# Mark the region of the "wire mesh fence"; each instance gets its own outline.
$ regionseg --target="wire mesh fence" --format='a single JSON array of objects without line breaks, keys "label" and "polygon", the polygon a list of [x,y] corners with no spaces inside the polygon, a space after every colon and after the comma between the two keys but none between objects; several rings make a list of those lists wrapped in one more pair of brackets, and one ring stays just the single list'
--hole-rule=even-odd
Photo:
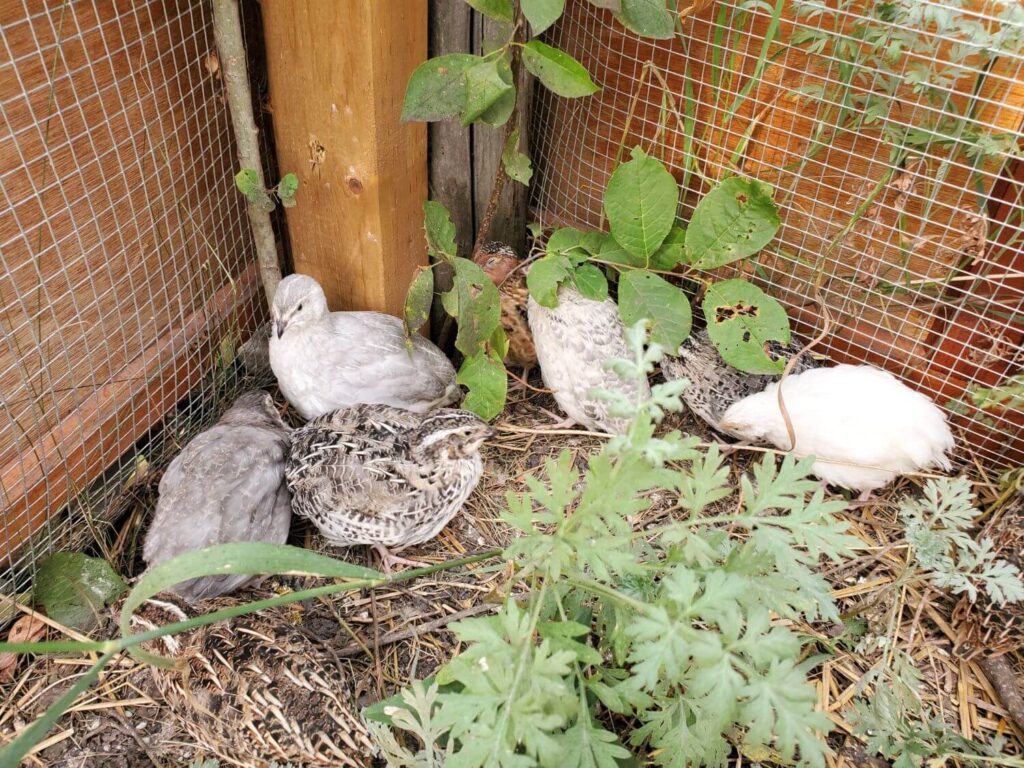
[{"label": "wire mesh fence", "polygon": [[973,459],[972,468],[996,469],[1024,462],[1021,410],[995,407],[983,392],[1020,373],[1024,357],[1024,167],[1019,162],[1024,114],[1024,7],[1017,2],[902,0],[886,3],[809,0],[681,3],[675,37],[661,41],[645,39],[625,29],[599,4],[569,0],[565,16],[551,32],[552,43],[580,60],[603,89],[591,98],[572,101],[541,95],[534,118],[534,153],[538,165],[532,204],[544,225],[602,227],[601,195],[618,160],[637,144],[666,163],[686,191],[680,210],[684,218],[707,188],[727,174],[745,174],[773,185],[783,224],[776,240],[750,263],[737,268],[785,303],[795,329],[806,339],[827,330],[822,349],[837,361],[867,362],[885,367],[934,397],[952,416],[964,457]]},{"label": "wire mesh fence", "polygon": [[234,349],[262,319],[262,301],[242,199],[233,188],[234,150],[207,3],[166,0],[126,3],[103,0],[25,1],[0,4],[3,49],[0,55],[0,324],[3,342],[0,348],[0,590],[11,593],[22,586],[39,559],[52,550],[106,542],[120,499],[140,493],[189,435],[206,425],[242,380]]}]

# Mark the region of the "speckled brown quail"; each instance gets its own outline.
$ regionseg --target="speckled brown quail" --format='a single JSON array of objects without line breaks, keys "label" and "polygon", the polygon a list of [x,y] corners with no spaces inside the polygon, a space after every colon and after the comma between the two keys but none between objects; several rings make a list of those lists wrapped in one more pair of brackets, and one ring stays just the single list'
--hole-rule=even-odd
[{"label": "speckled brown quail", "polygon": [[[150,669],[157,690],[172,715],[203,750],[218,757],[222,765],[267,768],[272,765],[364,767],[370,765],[373,746],[359,713],[353,681],[335,655],[321,625],[325,619],[293,603],[230,619],[145,644],[145,650],[175,659],[175,669]],[[192,605],[166,592],[142,604],[132,619],[133,631],[140,632],[241,603],[236,598],[224,597]],[[254,595],[258,598],[275,596],[267,592]]]},{"label": "speckled brown quail", "polygon": [[527,316],[528,291],[523,263],[511,247],[501,242],[489,242],[481,246],[474,254],[473,259],[493,281],[499,290],[501,313],[501,324],[508,340],[508,350],[505,360],[506,364],[522,368],[524,381],[532,368],[537,365],[537,354]]},{"label": "speckled brown quail", "polygon": [[310,519],[330,543],[337,546],[371,545],[381,554],[385,570],[392,561],[418,565],[387,550],[422,543],[436,536],[461,508],[482,475],[481,445],[494,431],[481,419],[468,411],[446,408],[425,415],[383,405],[363,405],[323,415],[294,432],[285,475],[293,496],[293,512]]}]

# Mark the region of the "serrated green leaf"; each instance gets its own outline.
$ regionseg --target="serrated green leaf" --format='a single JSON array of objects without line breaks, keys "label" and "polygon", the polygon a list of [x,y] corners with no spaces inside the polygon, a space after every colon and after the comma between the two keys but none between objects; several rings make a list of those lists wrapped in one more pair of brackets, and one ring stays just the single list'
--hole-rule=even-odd
[{"label": "serrated green leaf", "polygon": [[565,0],[521,0],[521,6],[524,14],[531,26],[534,35],[539,35],[558,20],[564,11]]},{"label": "serrated green leaf", "polygon": [[570,262],[564,255],[558,254],[553,255],[549,254],[532,264],[527,274],[527,284],[530,295],[542,306],[553,308],[558,304],[558,288],[570,275]]},{"label": "serrated green leaf", "polygon": [[424,203],[424,227],[428,251],[436,260],[450,262],[456,257],[457,251],[455,242],[456,230],[448,211],[441,203],[429,200]]},{"label": "serrated green leaf", "polygon": [[621,9],[616,17],[626,28],[643,36],[658,39],[671,39],[675,32],[675,23],[673,15],[667,9],[665,0],[621,0]]},{"label": "serrated green leaf", "polygon": [[296,174],[289,173],[282,177],[278,184],[277,191],[278,196],[286,207],[291,207],[287,204],[289,200],[294,201],[294,197],[298,190],[299,186],[299,180]]},{"label": "serrated green leaf", "polygon": [[659,344],[665,349],[674,352],[689,335],[692,322],[692,312],[689,301],[679,288],[669,283],[657,275],[644,270],[627,270],[619,279],[619,311],[625,325],[630,326],[642,319],[651,321],[651,342]]},{"label": "serrated green leaf", "polygon": [[513,11],[512,0],[466,0],[467,4],[484,15],[496,21],[511,22],[513,19]]},{"label": "serrated green leaf", "polygon": [[461,113],[461,121],[464,126],[468,125],[484,114],[489,109],[504,95],[508,93],[512,88],[511,84],[505,82],[500,75],[498,69],[498,59],[483,60],[478,64],[466,70],[465,74],[466,82],[466,101]]},{"label": "serrated green leaf", "polygon": [[401,121],[437,121],[459,114],[465,106],[467,89],[465,71],[482,61],[480,57],[467,54],[455,53],[432,58],[418,66],[411,76],[406,89],[401,116]]},{"label": "serrated green leaf", "polygon": [[685,241],[693,266],[703,269],[712,269],[755,254],[772,240],[781,224],[780,216],[772,198],[772,187],[761,181],[731,177],[722,182],[699,202],[688,225]]},{"label": "serrated green leaf", "polygon": [[520,136],[520,130],[517,126],[510,135],[504,146],[502,154],[502,161],[505,172],[509,178],[528,187],[533,172],[530,158],[518,151]]},{"label": "serrated green leaf", "polygon": [[788,316],[779,302],[766,294],[758,287],[742,279],[733,279],[712,284],[707,290],[702,306],[709,336],[724,361],[735,368],[749,373],[766,374],[782,373],[786,359],[774,359],[765,352],[765,346],[771,339],[787,345],[791,339]]},{"label": "serrated green leaf", "polygon": [[458,329],[455,344],[456,348],[466,356],[472,356],[481,352],[500,322],[500,300],[497,288],[484,271],[472,261],[462,258],[457,258],[452,261],[454,268],[454,288],[458,301]]},{"label": "serrated green leaf", "polygon": [[507,373],[500,356],[482,351],[473,356],[466,357],[458,372],[457,382],[467,388],[468,392],[461,407],[471,411],[487,421],[499,414],[503,408],[507,393]]},{"label": "serrated green leaf", "polygon": [[620,165],[613,174],[605,192],[604,205],[612,236],[630,255],[643,260],[641,266],[650,266],[649,260],[666,238],[673,226],[679,199],[679,189],[674,179],[661,162],[648,156],[640,148],[633,148],[630,161]]},{"label": "serrated green leaf", "polygon": [[569,98],[583,97],[592,94],[598,90],[585,68],[571,56],[560,50],[535,40],[525,43],[522,54],[523,62],[530,73],[534,75],[550,90],[558,95]]},{"label": "serrated green leaf", "polygon": [[602,270],[594,264],[584,263],[577,267],[573,274],[573,282],[577,290],[586,298],[598,301],[602,301],[608,297],[608,285],[607,280]]},{"label": "serrated green leaf", "polygon": [[680,264],[688,263],[688,258],[685,246],[685,238],[686,230],[680,226],[674,224],[666,238],[658,249],[650,257],[651,268],[663,270],[671,270]]},{"label": "serrated green leaf", "polygon": [[125,582],[111,567],[106,560],[87,556],[81,553],[62,552],[50,556],[41,565],[36,577],[33,596],[36,603],[43,606],[51,619],[69,627],[77,629],[88,629],[95,625],[101,611],[127,589]]},{"label": "serrated green leaf", "polygon": [[429,319],[433,297],[434,283],[434,274],[432,268],[420,266],[417,270],[408,290],[405,302],[404,315],[406,334],[410,336],[418,331]]}]

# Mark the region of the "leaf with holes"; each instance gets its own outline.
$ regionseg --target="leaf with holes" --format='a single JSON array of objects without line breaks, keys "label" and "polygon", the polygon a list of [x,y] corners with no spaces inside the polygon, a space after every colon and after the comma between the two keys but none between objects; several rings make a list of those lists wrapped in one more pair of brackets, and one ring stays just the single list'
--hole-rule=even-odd
[{"label": "leaf with holes", "polygon": [[564,227],[554,231],[546,243],[546,254],[551,255],[558,255],[566,257],[574,266],[582,263],[587,259],[588,253],[584,246],[586,235],[578,229],[570,227]]},{"label": "leaf with holes", "polygon": [[592,94],[598,90],[598,86],[594,84],[587,70],[571,56],[558,49],[535,40],[525,43],[522,54],[523,62],[530,73],[534,75],[551,91],[558,95],[569,98],[583,97]]},{"label": "leaf with holes", "polygon": [[87,629],[93,627],[101,611],[127,589],[127,585],[105,560],[78,553],[63,552],[52,555],[43,562],[36,577],[33,600],[44,607],[48,616],[61,624],[78,629]]},{"label": "leaf with holes", "polygon": [[608,285],[606,277],[600,268],[593,264],[586,263],[577,267],[573,274],[573,283],[580,294],[586,298],[598,301],[604,301],[608,296]]},{"label": "leaf with holes", "polygon": [[616,17],[626,28],[643,36],[658,39],[669,39],[674,35],[675,29],[674,17],[667,9],[665,0],[621,0],[621,9]]},{"label": "leaf with holes", "polygon": [[675,224],[660,247],[650,256],[650,263],[652,268],[664,270],[671,270],[680,264],[688,261],[685,248],[685,229]]},{"label": "leaf with holes", "polygon": [[428,320],[432,303],[434,286],[434,276],[432,268],[420,266],[411,282],[406,297],[404,311],[405,330],[411,347],[411,336],[419,330]]},{"label": "leaf with holes", "polygon": [[529,269],[527,276],[527,284],[530,294],[540,305],[551,308],[557,307],[558,301],[558,288],[570,275],[571,264],[568,258],[560,254],[549,254],[535,262]]},{"label": "leaf with holes", "polygon": [[419,65],[410,77],[406,89],[401,116],[401,121],[438,121],[458,114],[465,106],[467,89],[465,72],[480,62],[481,58],[473,55],[457,53],[432,58]]},{"label": "leaf with holes", "polygon": [[651,322],[651,342],[659,344],[667,351],[674,354],[690,332],[692,321],[692,312],[688,298],[680,289],[658,276],[645,270],[636,269],[624,272],[620,277],[618,290],[619,312],[624,323],[628,328],[643,318]]},{"label": "leaf with holes", "polygon": [[490,420],[499,414],[504,406],[507,393],[507,373],[500,356],[493,352],[481,351],[474,355],[467,356],[459,370],[457,378],[458,383],[469,389],[461,407],[474,413],[486,420]]},{"label": "leaf with holes", "polygon": [[511,83],[504,80],[499,73],[499,59],[482,60],[482,62],[466,70],[466,101],[461,113],[461,121],[463,126],[467,126],[483,115],[513,88]]},{"label": "leaf with holes", "polygon": [[483,349],[484,345],[494,332],[500,321],[500,301],[497,288],[493,282],[481,268],[473,262],[464,258],[457,258],[453,260],[454,271],[454,290],[457,294],[458,314],[458,330],[455,343],[457,349],[467,356],[475,355]]},{"label": "leaf with holes", "polygon": [[502,161],[505,172],[509,178],[524,185],[528,185],[533,174],[530,158],[518,150],[521,130],[517,127],[510,135],[504,146],[502,154]]},{"label": "leaf with holes", "polygon": [[733,279],[712,284],[707,290],[702,306],[709,336],[725,362],[742,371],[757,374],[780,374],[785,366],[785,359],[775,360],[765,352],[765,345],[772,340],[787,344],[791,341],[788,316],[780,303],[753,284],[741,279]]},{"label": "leaf with holes", "polygon": [[694,266],[703,269],[713,269],[755,254],[772,240],[781,223],[777,208],[772,198],[772,187],[763,182],[730,176],[705,196],[696,207],[686,232],[686,248]]},{"label": "leaf with holes", "polygon": [[511,22],[513,19],[513,11],[512,0],[465,0],[470,6],[487,17],[496,21]]},{"label": "leaf with holes", "polygon": [[558,20],[564,11],[565,0],[521,0],[521,5],[524,15],[530,23],[534,35],[539,35]]},{"label": "leaf with holes", "polygon": [[604,205],[612,236],[627,252],[641,261],[641,265],[648,266],[650,257],[662,244],[674,224],[679,197],[679,190],[675,180],[660,161],[650,157],[639,148],[633,148],[630,161],[620,165],[613,174],[605,192]]},{"label": "leaf with holes", "polygon": [[455,258],[457,251],[455,241],[456,231],[448,210],[440,203],[428,200],[424,204],[424,227],[428,251],[435,259],[450,262]]}]

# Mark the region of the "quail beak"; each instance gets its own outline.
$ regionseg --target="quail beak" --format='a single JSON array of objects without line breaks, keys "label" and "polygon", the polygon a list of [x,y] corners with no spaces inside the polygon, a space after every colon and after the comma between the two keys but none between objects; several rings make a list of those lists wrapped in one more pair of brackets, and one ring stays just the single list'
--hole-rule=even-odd
[{"label": "quail beak", "polygon": [[275,323],[275,328],[276,334],[279,339],[283,336],[287,323],[282,320],[277,320]]}]

